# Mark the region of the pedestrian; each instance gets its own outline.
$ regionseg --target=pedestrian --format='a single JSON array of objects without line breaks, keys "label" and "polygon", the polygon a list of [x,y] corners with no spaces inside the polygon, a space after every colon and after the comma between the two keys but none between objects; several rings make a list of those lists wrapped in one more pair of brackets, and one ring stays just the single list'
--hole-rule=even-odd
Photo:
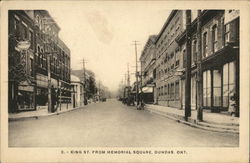
[{"label": "pedestrian", "polygon": [[236,112],[236,94],[235,93],[230,97],[229,104],[229,113],[232,115],[230,116],[235,116]]}]

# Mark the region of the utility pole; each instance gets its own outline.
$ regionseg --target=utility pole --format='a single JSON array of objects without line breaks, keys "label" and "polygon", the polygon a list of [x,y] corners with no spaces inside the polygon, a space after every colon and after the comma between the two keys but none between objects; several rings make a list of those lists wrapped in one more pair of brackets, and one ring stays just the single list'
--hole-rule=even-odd
[{"label": "utility pole", "polygon": [[202,56],[201,39],[201,10],[198,10],[197,27],[197,43],[198,47],[197,52],[197,120],[199,121],[203,121],[203,110],[202,106],[203,102],[203,98],[202,79],[202,64],[201,66]]},{"label": "utility pole", "polygon": [[51,103],[52,105],[51,96],[51,75],[50,60],[50,55],[51,54],[47,53],[47,59],[48,63],[47,61],[48,73],[48,112],[52,112],[52,108]]},{"label": "utility pole", "polygon": [[135,50],[136,64],[136,70],[135,75],[136,73],[136,97],[137,105],[139,105],[138,92],[139,94],[138,86],[139,82],[138,84],[138,71],[137,58],[137,44],[138,46],[137,41],[134,41]]},{"label": "utility pole", "polygon": [[130,80],[129,67],[129,63],[127,64],[128,72],[128,76],[127,81],[129,87],[130,85]]},{"label": "utility pole", "polygon": [[185,77],[185,89],[186,87],[185,94],[185,120],[187,121],[189,116],[191,116],[191,104],[190,106],[191,98],[191,34],[190,30],[191,24],[191,10],[186,10],[186,60]]}]

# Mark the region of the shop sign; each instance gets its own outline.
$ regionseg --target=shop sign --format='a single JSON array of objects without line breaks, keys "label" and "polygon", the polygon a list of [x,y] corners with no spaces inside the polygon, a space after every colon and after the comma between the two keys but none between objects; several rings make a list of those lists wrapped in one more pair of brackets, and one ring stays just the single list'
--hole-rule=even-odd
[{"label": "shop sign", "polygon": [[19,90],[33,92],[34,91],[34,87],[32,86],[25,85],[22,85],[18,86],[18,88]]},{"label": "shop sign", "polygon": [[20,52],[20,51],[27,50],[29,49],[30,45],[31,45],[29,41],[21,41],[19,42],[18,42],[15,48],[16,50]]}]

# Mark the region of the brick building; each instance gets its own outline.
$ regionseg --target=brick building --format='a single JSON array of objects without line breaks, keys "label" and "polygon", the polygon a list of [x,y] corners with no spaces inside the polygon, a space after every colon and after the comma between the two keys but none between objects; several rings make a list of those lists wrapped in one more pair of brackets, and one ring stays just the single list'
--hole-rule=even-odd
[{"label": "brick building", "polygon": [[[47,11],[43,10],[10,10],[9,13],[9,105],[9,112],[15,112],[25,110],[36,110],[37,106],[45,106],[48,102],[48,91],[49,83],[51,83],[51,87],[56,89],[61,94],[60,98],[62,102],[70,102],[70,51],[69,49],[58,36],[60,28]],[[17,51],[16,47],[20,41],[26,41],[30,43],[30,47],[26,50],[21,52]],[[15,69],[15,65],[20,65],[19,69],[23,69],[23,78],[18,77],[12,79],[20,70],[10,73],[10,70]],[[21,53],[23,57],[22,63],[18,60],[14,62],[13,55],[20,56]]]},{"label": "brick building", "polygon": [[[201,101],[203,109],[208,109],[216,112],[225,111],[229,111],[231,97],[235,97],[237,106],[239,106],[239,11],[235,10],[202,10],[199,19],[197,10],[191,10],[191,17],[190,31],[191,41],[191,52],[190,56],[191,60],[191,95],[190,102],[192,110],[197,108],[197,97],[199,93],[202,93],[202,97]],[[158,35],[155,43],[156,49],[156,60],[155,64],[156,76],[155,84],[156,90],[155,98],[157,103],[161,105],[179,108],[185,108],[185,73],[185,69],[187,65],[187,46],[186,37],[187,33],[186,28],[186,10],[173,10],[170,14],[164,25]],[[198,80],[197,75],[197,60],[199,53],[201,56],[202,88],[202,92],[198,92],[197,85]],[[198,21],[199,21],[201,28],[200,32],[198,34],[197,25]],[[197,38],[200,34],[200,39]]]},{"label": "brick building", "polygon": [[149,103],[154,103],[155,81],[156,76],[155,65],[155,58],[156,60],[155,51],[155,41],[157,37],[156,35],[151,35],[153,36],[150,36],[147,42],[144,47],[144,48],[140,57],[141,66],[142,76],[142,89],[144,98],[144,102]]},{"label": "brick building", "polygon": [[173,10],[170,14],[168,18],[160,32],[156,40],[156,91],[157,89],[156,97],[157,103],[160,105],[175,107],[180,108],[181,106],[180,86],[181,84],[180,77],[176,75],[176,72],[183,68],[183,51],[176,41],[177,36],[179,36],[185,29],[185,12],[181,10]]},{"label": "brick building", "polygon": [[[239,103],[239,34],[239,15],[238,11],[230,10],[202,10],[199,21],[201,25],[201,51],[202,59],[201,64],[203,77],[202,78],[203,83],[202,84],[203,90],[202,88],[203,97],[202,102],[203,108],[208,109],[212,111],[218,112],[223,111],[228,111],[230,102],[230,99],[234,94],[237,98],[236,103]],[[197,37],[197,23],[198,19],[195,19],[191,25],[191,39],[192,47],[191,53],[192,63],[191,70],[192,68],[191,91],[191,103],[194,109],[196,108],[197,100],[197,88],[196,84],[197,74],[197,54],[198,50]],[[186,47],[185,35],[184,31],[183,34],[177,39],[181,47]],[[185,95],[185,88],[183,85],[183,95]],[[185,76],[182,74],[182,80],[185,80]]]}]

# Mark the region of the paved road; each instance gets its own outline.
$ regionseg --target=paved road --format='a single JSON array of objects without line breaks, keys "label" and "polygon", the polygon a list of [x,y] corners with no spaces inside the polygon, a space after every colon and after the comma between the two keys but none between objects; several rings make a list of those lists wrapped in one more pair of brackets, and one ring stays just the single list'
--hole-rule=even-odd
[{"label": "paved road", "polygon": [[222,147],[233,147],[239,145],[239,135],[235,134],[213,132],[195,128],[182,124],[144,110],[136,110],[135,107],[128,107],[115,100],[108,100],[107,102],[92,104],[74,111],[58,115],[36,119],[32,119],[23,121],[15,121],[9,123],[9,146],[22,147]]}]

